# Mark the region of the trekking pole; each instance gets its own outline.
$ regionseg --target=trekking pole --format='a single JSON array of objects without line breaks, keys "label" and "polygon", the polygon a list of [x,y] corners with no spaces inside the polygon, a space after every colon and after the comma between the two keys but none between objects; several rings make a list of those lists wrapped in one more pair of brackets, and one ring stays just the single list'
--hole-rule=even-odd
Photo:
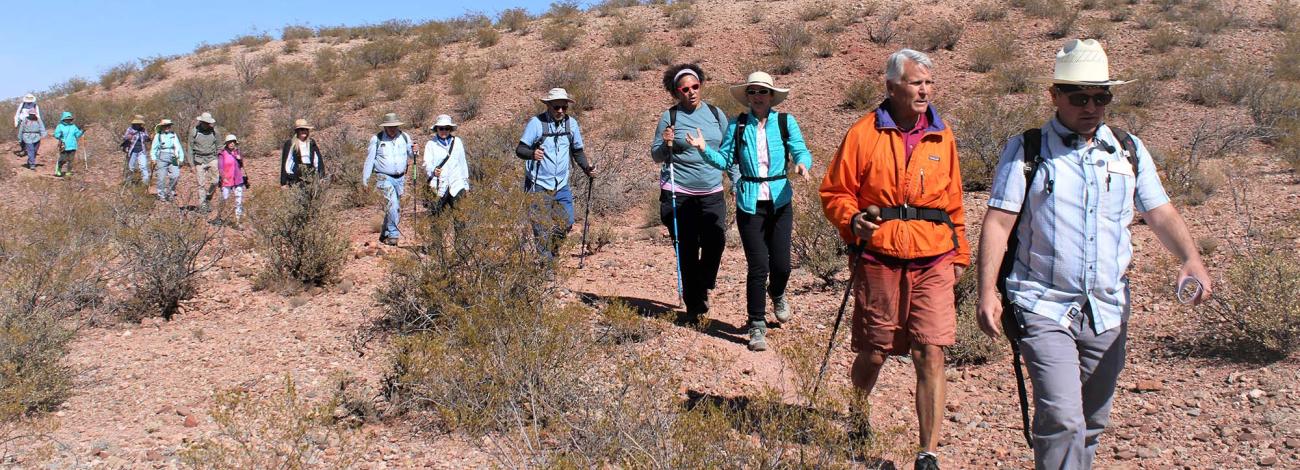
[{"label": "trekking pole", "polygon": [[[857,278],[858,267],[861,259],[861,253],[864,248],[865,241],[861,241],[849,250],[851,258],[849,279],[842,300],[828,343],[810,398],[810,404],[814,403],[834,346],[835,340],[845,312],[850,295]],[[878,206],[870,205],[864,212],[875,220],[879,219],[880,212]]]},{"label": "trekking pole", "polygon": [[588,175],[588,187],[584,212],[584,222],[582,236],[580,260],[578,268],[582,269],[585,262],[585,256],[587,252],[587,235],[589,227],[589,222],[591,203],[592,194],[594,183],[594,178]]},{"label": "trekking pole", "polygon": [[684,305],[681,265],[681,259],[679,243],[679,237],[677,212],[675,176],[675,169],[672,156],[670,155],[669,160],[671,200],[673,224],[673,240],[676,268],[676,283],[679,305]]},{"label": "trekking pole", "polygon": [[[90,150],[89,142],[88,141],[85,147],[85,151],[83,154],[83,168],[88,175],[89,169],[88,162]],[[89,141],[88,137],[86,140]]]}]

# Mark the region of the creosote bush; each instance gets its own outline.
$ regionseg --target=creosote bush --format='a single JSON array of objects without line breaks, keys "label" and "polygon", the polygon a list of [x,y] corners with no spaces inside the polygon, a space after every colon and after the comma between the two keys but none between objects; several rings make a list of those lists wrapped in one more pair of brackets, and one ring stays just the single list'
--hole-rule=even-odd
[{"label": "creosote bush", "polygon": [[1288,300],[1300,298],[1300,261],[1292,249],[1279,248],[1271,250],[1258,249],[1235,258],[1225,277],[1226,285],[1215,289],[1215,296],[1219,299],[1197,309],[1201,318],[1210,325],[1202,339],[1206,344],[1222,353],[1250,360],[1275,360],[1284,358],[1300,348],[1300,304]]},{"label": "creosote bush", "polygon": [[699,13],[693,2],[687,1],[677,0],[662,7],[664,12],[673,28],[678,29],[685,29],[694,26],[698,18]]},{"label": "creosote bush", "polygon": [[879,104],[883,97],[883,87],[878,80],[868,77],[859,77],[850,82],[845,88],[844,93],[844,98],[841,105],[845,109],[857,111],[864,111],[872,109]]},{"label": "creosote bush", "polygon": [[955,344],[946,350],[946,358],[951,365],[972,365],[985,364],[1003,355],[1003,348],[998,341],[985,335],[979,327],[977,314],[978,298],[976,269],[969,268],[964,271],[955,288],[955,302],[957,310],[957,338]]},{"label": "creosote bush", "polygon": [[528,24],[532,21],[531,15],[524,8],[509,8],[501,12],[498,17],[497,26],[504,29],[508,32],[526,32]]},{"label": "creosote bush", "polygon": [[976,5],[972,13],[972,20],[979,22],[991,22],[1000,21],[1006,18],[1007,14],[1007,8],[1004,2],[993,0],[988,0]]},{"label": "creosote bush", "polygon": [[774,49],[772,54],[770,70],[775,74],[784,75],[796,72],[803,68],[803,58],[807,47],[812,44],[814,38],[800,22],[773,30],[769,37]]},{"label": "creosote bush", "polygon": [[129,76],[139,70],[139,66],[133,62],[126,62],[110,68],[101,75],[99,82],[102,87],[106,90],[110,89],[125,82]]},{"label": "creosote bush", "polygon": [[988,189],[1003,148],[1010,138],[1021,133],[1026,129],[1040,127],[1046,113],[1040,112],[1040,104],[1033,100],[1013,100],[992,96],[981,96],[964,104],[953,112],[954,129],[959,147],[963,149],[960,160],[963,189],[970,191],[980,191]]},{"label": "creosote bush", "polygon": [[149,59],[141,59],[141,67],[139,71],[135,73],[135,85],[141,86],[167,78],[168,74],[166,67],[167,58],[160,57]]},{"label": "creosote bush", "polygon": [[565,88],[575,102],[573,107],[569,110],[571,114],[579,115],[584,111],[595,109],[600,106],[600,98],[601,78],[590,65],[598,62],[595,58],[588,56],[571,56],[553,62],[543,68],[541,84],[540,89],[547,90],[557,87]]},{"label": "creosote bush", "polygon": [[349,252],[347,239],[339,230],[332,187],[324,182],[312,179],[302,184],[278,190],[258,192],[256,210],[250,214],[257,237],[257,250],[268,262],[258,282],[262,287],[289,279],[305,285],[323,285],[336,279],[341,272]]},{"label": "creosote bush", "polygon": [[168,320],[180,310],[180,303],[194,296],[198,286],[198,277],[217,263],[223,255],[223,250],[216,242],[219,237],[218,230],[209,230],[206,219],[200,214],[169,205],[161,205],[150,210],[137,210],[119,214],[117,244],[125,265],[125,277],[131,290],[130,303],[123,312],[123,318],[129,321],[136,321],[149,317],[159,316]]},{"label": "creosote bush", "polygon": [[500,39],[500,33],[494,28],[490,26],[483,26],[476,30],[475,35],[478,47],[483,48],[491,47],[497,44]]},{"label": "creosote bush", "polygon": [[648,29],[643,23],[622,19],[608,28],[609,32],[609,38],[608,42],[610,46],[621,47],[634,45],[640,43],[648,31]]},{"label": "creosote bush", "polygon": [[953,19],[943,18],[921,30],[915,42],[922,50],[931,52],[940,49],[953,50],[964,33],[964,24]]},{"label": "creosote bush", "polygon": [[969,52],[970,63],[969,67],[972,71],[980,73],[988,72],[1020,55],[1018,46],[1013,35],[1001,34],[994,34],[991,38],[982,42]]},{"label": "creosote bush", "polygon": [[575,46],[582,35],[583,31],[580,27],[565,23],[553,22],[547,25],[541,32],[542,39],[550,44],[553,50],[558,51],[565,51]]}]

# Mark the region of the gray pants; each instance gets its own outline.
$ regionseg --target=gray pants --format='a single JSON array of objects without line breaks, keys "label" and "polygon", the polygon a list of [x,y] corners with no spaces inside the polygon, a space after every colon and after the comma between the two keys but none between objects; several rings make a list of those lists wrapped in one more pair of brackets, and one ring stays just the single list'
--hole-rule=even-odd
[{"label": "gray pants", "polygon": [[155,173],[157,188],[157,196],[159,200],[166,201],[171,201],[175,194],[175,190],[180,174],[180,168],[176,162],[169,162],[160,159],[156,162]]},{"label": "gray pants", "polygon": [[1034,411],[1032,426],[1036,469],[1090,469],[1097,451],[1099,436],[1107,426],[1118,377],[1124,366],[1128,314],[1126,309],[1124,323],[1101,334],[1095,334],[1091,308],[1086,307],[1081,311],[1071,311],[1067,327],[1046,317],[1017,308],[1017,316],[1024,331],[1020,346],[1033,387]]},{"label": "gray pants", "polygon": [[[214,194],[220,183],[220,174],[218,168],[217,161],[215,158],[204,163],[195,163],[194,167],[198,181],[198,192],[200,203],[200,207],[205,210],[209,209],[210,201]],[[197,158],[193,161],[198,162]]]}]

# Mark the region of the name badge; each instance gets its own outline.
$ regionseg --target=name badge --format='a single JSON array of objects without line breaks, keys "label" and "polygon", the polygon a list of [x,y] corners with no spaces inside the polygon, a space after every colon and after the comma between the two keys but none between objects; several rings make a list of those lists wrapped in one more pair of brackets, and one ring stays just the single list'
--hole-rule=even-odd
[{"label": "name badge", "polygon": [[1136,176],[1133,167],[1127,159],[1122,159],[1120,160],[1110,161],[1107,165],[1107,172],[1131,176]]}]

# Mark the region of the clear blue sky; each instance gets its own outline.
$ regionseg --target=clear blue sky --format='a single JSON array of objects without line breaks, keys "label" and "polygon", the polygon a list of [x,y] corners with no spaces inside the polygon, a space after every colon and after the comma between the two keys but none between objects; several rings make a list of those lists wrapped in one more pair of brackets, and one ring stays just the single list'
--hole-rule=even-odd
[{"label": "clear blue sky", "polygon": [[244,34],[267,32],[277,39],[283,26],[290,24],[320,26],[373,24],[392,19],[416,21],[457,17],[468,12],[483,13],[495,19],[497,13],[507,8],[522,7],[539,14],[550,5],[551,0],[503,0],[439,1],[389,0],[382,1],[290,0],[233,0],[172,2],[63,0],[58,2],[28,1],[6,6],[11,15],[0,33],[0,100],[42,90],[77,76],[95,82],[101,73],[114,65],[144,57],[190,53],[200,42],[221,43]]}]

